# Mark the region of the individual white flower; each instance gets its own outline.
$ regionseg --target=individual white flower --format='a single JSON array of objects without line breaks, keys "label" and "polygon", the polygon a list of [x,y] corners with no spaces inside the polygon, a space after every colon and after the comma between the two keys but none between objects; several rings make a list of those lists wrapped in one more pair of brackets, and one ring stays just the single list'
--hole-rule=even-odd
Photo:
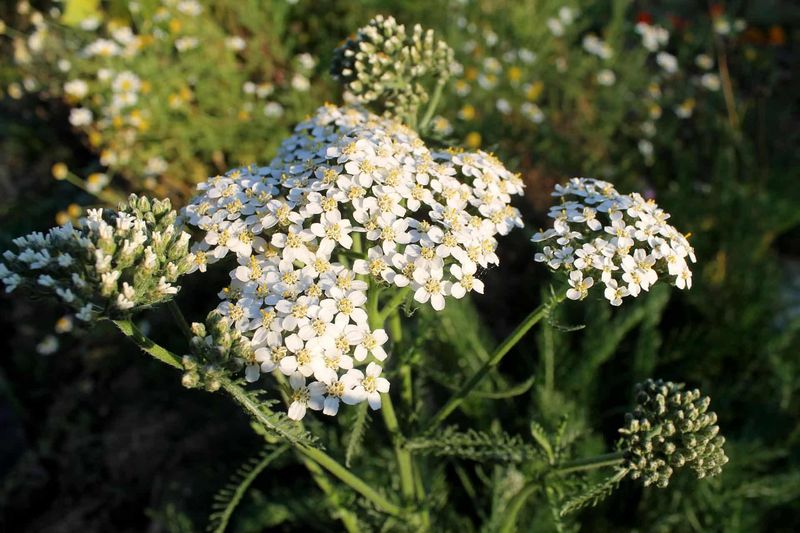
[{"label": "individual white flower", "polygon": [[566,294],[567,298],[574,300],[583,300],[588,294],[588,289],[593,286],[593,280],[591,277],[583,278],[583,272],[579,270],[575,270],[569,273],[569,283],[571,287]]},{"label": "individual white flower", "polygon": [[364,374],[360,370],[354,369],[349,372],[352,377],[353,386],[351,394],[358,398],[365,398],[373,410],[381,409],[381,395],[389,392],[390,388],[390,384],[388,380],[380,376],[382,368],[375,363],[369,363]]},{"label": "individual white flower", "polygon": [[421,303],[425,303],[430,300],[432,307],[436,310],[442,310],[445,306],[445,297],[448,293],[451,283],[448,281],[442,281],[443,271],[437,267],[432,269],[416,270],[414,274],[415,287],[414,299]]},{"label": "individual white flower", "polygon": [[305,415],[308,408],[319,410],[323,408],[325,384],[316,381],[306,386],[305,377],[298,373],[292,375],[289,379],[292,390],[288,412],[288,417],[294,420],[301,420]]},{"label": "individual white flower", "polygon": [[454,282],[450,290],[451,295],[456,298],[461,298],[469,292],[474,291],[483,294],[484,290],[484,283],[479,279],[475,278],[475,274],[477,270],[476,263],[468,262],[462,265],[457,264],[451,265],[450,269],[453,276],[457,281]]}]

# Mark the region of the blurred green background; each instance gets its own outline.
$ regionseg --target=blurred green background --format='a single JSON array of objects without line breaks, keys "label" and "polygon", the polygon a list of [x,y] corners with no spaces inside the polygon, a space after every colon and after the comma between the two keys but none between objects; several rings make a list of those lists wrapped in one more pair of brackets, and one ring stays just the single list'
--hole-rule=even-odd
[{"label": "blurred green background", "polygon": [[[361,2],[252,0],[103,2],[5,2],[0,8],[0,249],[15,236],[78,217],[87,207],[111,204],[131,191],[187,201],[196,183],[236,165],[267,162],[292,125],[326,101],[341,102],[341,94],[327,73],[333,48],[377,12],[435,29],[454,49],[463,70],[449,85],[436,123],[438,135],[455,143],[492,150],[526,178],[525,227],[500,243],[501,267],[486,273],[487,294],[436,316],[423,316],[419,332],[439,355],[430,380],[454,367],[474,363],[455,356],[491,347],[537,304],[551,277],[534,262],[529,236],[544,224],[551,186],[572,176],[598,177],[654,198],[690,236],[698,257],[692,291],[655,291],[617,311],[600,302],[562,307],[556,320],[515,349],[494,379],[507,386],[533,376],[533,384],[512,398],[470,401],[466,408],[489,428],[499,420],[510,433],[525,433],[532,418],[554,428],[565,415],[589,452],[611,447],[635,383],[650,376],[686,382],[712,397],[731,461],[719,478],[698,482],[680,474],[667,490],[643,489],[628,483],[608,501],[567,520],[565,527],[596,531],[800,531],[800,148],[798,61],[800,6],[787,0],[758,2],[485,0]],[[2,357],[0,361],[0,528],[6,531],[202,531],[212,495],[259,444],[236,408],[215,396],[183,389],[177,378],[104,329],[82,330],[54,306],[4,296],[0,302]],[[233,521],[233,530],[336,530],[305,475],[290,464],[260,476]],[[486,485],[476,501],[456,499],[447,512],[477,524],[497,493],[498,470],[476,471]],[[179,298],[197,321],[212,308],[220,281],[188,279]],[[556,529],[547,507],[530,500],[530,532]],[[144,324],[170,344],[180,341],[157,313]],[[429,402],[440,402],[444,392],[431,389]]]}]

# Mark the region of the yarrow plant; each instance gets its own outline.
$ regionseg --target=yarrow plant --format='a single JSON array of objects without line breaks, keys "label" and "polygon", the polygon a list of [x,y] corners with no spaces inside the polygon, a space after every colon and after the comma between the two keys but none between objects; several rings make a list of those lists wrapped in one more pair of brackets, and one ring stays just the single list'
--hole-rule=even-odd
[{"label": "yarrow plant", "polygon": [[47,234],[35,233],[13,240],[18,252],[6,251],[3,255],[4,264],[0,264],[0,276],[8,292],[21,288],[37,293],[54,296],[77,311],[76,318],[88,322],[100,316],[117,317],[170,300],[180,289],[175,283],[180,276],[193,269],[194,256],[189,252],[190,235],[182,230],[182,226],[168,200],[154,201],[132,195],[127,203],[119,205],[119,210],[93,209],[74,226],[70,223],[51,229]]},{"label": "yarrow plant", "polygon": [[[524,480],[515,477],[516,499],[502,508],[502,531],[512,531],[526,498],[539,487],[573,475],[559,490],[586,484],[581,472],[603,466],[618,466],[616,474],[595,488],[583,490],[558,508],[564,513],[605,495],[627,475],[664,487],[673,469],[686,463],[702,476],[717,474],[726,460],[707,399],[672,384],[648,382],[639,389],[638,407],[626,422],[620,451],[597,458],[571,459],[563,428],[551,435],[535,422],[531,425],[536,447],[506,434],[438,429],[477,389],[534,325],[549,317],[564,297],[581,301],[597,279],[604,283],[611,305],[647,290],[662,277],[671,277],[680,288],[690,288],[693,253],[686,239],[666,222],[669,215],[637,194],[621,195],[609,183],[578,178],[555,190],[562,203],[551,210],[554,227],[535,236],[534,241],[556,241],[536,257],[569,277],[570,290],[554,290],[493,351],[482,355],[440,409],[430,414],[416,382],[427,380],[437,355],[426,343],[425,320],[438,321],[455,301],[486,289],[479,274],[498,263],[498,239],[524,224],[512,201],[523,192],[523,181],[493,154],[435,144],[428,128],[453,58],[446,45],[416,26],[410,36],[391,19],[378,17],[338,51],[333,71],[361,105],[325,105],[296,127],[269,164],[244,166],[206,180],[179,216],[168,203],[133,196],[117,210],[92,210],[85,220],[15,240],[18,252],[6,252],[0,276],[9,291],[22,288],[59,297],[85,321],[110,320],[145,352],[182,372],[183,386],[226,393],[252,417],[256,431],[274,445],[260,467],[290,448],[323,492],[327,510],[348,531],[399,527],[417,531],[442,530],[447,496],[441,492],[442,467],[422,461],[423,450],[473,460],[527,461]],[[188,324],[174,298],[180,276],[218,268],[227,269],[230,280],[204,323]],[[148,338],[134,323],[132,313],[166,303],[188,344],[181,357]],[[369,407],[380,411],[396,462],[391,469],[381,449],[373,449],[378,470],[363,472],[350,464],[360,446],[380,446],[381,439],[364,439]],[[345,452],[339,440],[323,430],[313,414],[338,415],[342,405],[362,404],[330,426],[349,428]],[[328,476],[333,476],[364,499],[367,511],[347,506]],[[214,530],[223,531],[245,486],[211,517]],[[395,410],[391,392],[402,399],[403,411]],[[419,121],[417,105],[429,104]]]},{"label": "yarrow plant", "polygon": [[[310,391],[325,391],[325,414],[336,415],[340,399],[349,404],[364,400],[386,382],[374,380],[380,367],[374,362],[366,375],[353,365],[367,364],[368,356],[379,362],[386,358],[387,333],[374,322],[380,291],[390,288],[401,298],[409,289],[416,301],[443,310],[446,297],[460,298],[470,291],[484,292],[475,271],[497,263],[496,238],[523,224],[518,211],[509,205],[512,196],[522,193],[522,182],[489,153],[429,150],[414,131],[394,120],[377,117],[361,109],[324,106],[311,119],[298,125],[293,135],[283,143],[277,157],[268,166],[238,169],[200,185],[201,192],[186,209],[189,223],[206,232],[203,240],[194,250],[198,261],[216,262],[232,252],[238,261],[218,310],[238,332],[249,338],[253,349],[246,368],[249,382],[276,369],[294,378],[295,416],[322,405]],[[380,407],[380,398],[373,395],[372,407]]]},{"label": "yarrow plant", "polygon": [[569,299],[580,300],[586,297],[595,280],[601,281],[605,287],[604,295],[612,305],[619,306],[625,297],[636,297],[647,291],[660,279],[668,278],[680,289],[691,288],[692,274],[688,264],[696,261],[694,252],[686,237],[667,222],[670,215],[658,207],[653,200],[645,200],[638,192],[622,196],[609,182],[584,178],[573,178],[565,186],[557,185],[552,195],[560,200],[560,204],[550,207],[549,217],[555,220],[551,229],[534,234],[533,241],[537,243],[549,243],[535,257],[535,261],[544,263],[553,270],[567,272],[570,286],[566,294]]}]

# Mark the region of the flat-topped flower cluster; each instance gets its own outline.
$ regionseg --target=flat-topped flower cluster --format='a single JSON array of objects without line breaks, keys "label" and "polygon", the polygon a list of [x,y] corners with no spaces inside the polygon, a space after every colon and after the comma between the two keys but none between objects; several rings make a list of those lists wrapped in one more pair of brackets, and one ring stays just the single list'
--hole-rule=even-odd
[{"label": "flat-topped flower cluster", "polygon": [[36,232],[13,240],[18,252],[7,251],[3,254],[4,264],[0,264],[0,277],[10,292],[21,286],[38,293],[54,296],[76,310],[78,319],[89,321],[99,316],[112,318],[126,315],[132,311],[167,301],[180,289],[173,284],[178,278],[192,268],[193,255],[189,253],[189,234],[183,231],[169,200],[150,202],[147,198],[131,195],[127,204],[120,205],[119,210],[93,209],[74,226],[70,223],[50,229],[46,234]]},{"label": "flat-topped flower cluster", "polygon": [[605,285],[604,295],[612,305],[620,305],[624,297],[634,297],[647,290],[661,278],[672,277],[675,285],[682,289],[691,287],[692,277],[688,262],[695,262],[694,252],[685,236],[667,222],[670,215],[658,207],[654,201],[645,199],[638,193],[622,195],[608,182],[587,178],[573,178],[565,186],[557,185],[552,195],[561,199],[561,203],[550,208],[549,217],[555,220],[552,228],[534,235],[533,242],[556,242],[544,246],[542,252],[536,254],[535,260],[546,264],[553,270],[567,270],[571,287],[567,292],[567,297],[574,300],[584,299],[597,278]]},{"label": "flat-topped flower cluster", "polygon": [[[260,373],[278,370],[289,377],[294,391],[290,415],[301,418],[307,406],[334,415],[341,399],[349,404],[367,400],[374,409],[380,406],[379,392],[388,391],[388,382],[379,377],[388,334],[370,321],[377,308],[379,292],[386,287],[413,292],[414,300],[442,309],[448,296],[460,298],[470,291],[483,292],[483,284],[476,276],[477,269],[497,263],[496,236],[523,224],[518,211],[509,205],[513,195],[522,194],[523,181],[487,152],[430,151],[414,131],[394,120],[379,117],[360,109],[327,105],[298,125],[269,166],[238,169],[199,185],[200,193],[185,210],[189,223],[205,231],[204,240],[194,249],[199,269],[232,253],[239,263],[231,272],[232,284],[221,293],[220,313],[229,319],[234,329],[250,338],[254,352],[246,367],[246,379],[256,381]],[[371,362],[365,373],[353,367]]]}]

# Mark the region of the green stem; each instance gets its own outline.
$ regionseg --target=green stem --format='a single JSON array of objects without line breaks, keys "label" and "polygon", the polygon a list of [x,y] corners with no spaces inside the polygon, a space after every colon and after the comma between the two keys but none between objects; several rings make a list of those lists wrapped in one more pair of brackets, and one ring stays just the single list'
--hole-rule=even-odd
[{"label": "green stem", "polygon": [[[406,287],[396,291],[377,314],[379,323],[382,323],[389,319],[393,318],[393,314],[398,307],[405,301],[410,289]],[[394,342],[399,342],[400,338],[396,338]]]},{"label": "green stem", "polygon": [[425,432],[430,432],[440,425],[455,409],[459,407],[474,388],[489,375],[490,371],[496,368],[505,356],[524,336],[530,329],[547,315],[553,305],[563,300],[562,290],[553,294],[550,299],[533,310],[517,327],[496,349],[491,356],[482,366],[448,401],[434,416],[427,425]]},{"label": "green stem", "polygon": [[432,97],[429,103],[425,113],[419,125],[419,131],[424,131],[433,117],[433,115],[437,107],[443,91],[443,89],[446,83],[446,78],[441,78],[437,83]]},{"label": "green stem", "polygon": [[180,308],[174,300],[171,300],[166,304],[179,328],[189,342],[194,336],[194,335],[189,324],[183,314]]},{"label": "green stem", "polygon": [[[415,489],[412,458],[410,452],[403,447],[403,438],[390,394],[382,394],[382,402],[381,413],[391,438],[395,453],[400,477],[401,493],[406,502],[413,501],[415,494]],[[378,287],[371,280],[368,292],[367,310],[369,319],[369,325],[371,329],[380,329],[383,325],[382,313],[378,309]]]},{"label": "green stem", "polygon": [[[401,516],[402,512],[401,508],[390,501],[325,453],[321,451],[296,442],[291,442],[296,450],[324,468],[341,481],[373,503],[378,509],[392,516]],[[178,369],[183,369],[180,358],[146,337],[130,320],[114,320],[115,325],[127,336],[133,340],[141,349],[163,362]],[[259,422],[269,427],[271,425],[257,404],[244,391],[240,386],[227,379],[222,379],[221,385],[233,398]]]},{"label": "green stem", "polygon": [[532,482],[525,485],[511,500],[508,505],[504,514],[504,519],[499,530],[502,533],[514,533],[516,530],[516,523],[517,517],[525,502],[539,487],[539,482]]},{"label": "green stem", "polygon": [[333,475],[370,501],[379,509],[387,514],[398,517],[403,517],[403,510],[398,506],[391,502],[339,463],[320,450],[301,445],[297,446],[299,452],[320,465]]},{"label": "green stem", "polygon": [[560,474],[589,470],[611,466],[620,465],[624,459],[624,452],[618,451],[591,457],[573,460],[558,466],[554,470],[555,473]]},{"label": "green stem", "polygon": [[[335,517],[340,519],[346,530],[350,533],[358,533],[360,529],[356,515],[352,512],[342,507],[340,503],[339,498],[320,465],[296,450],[295,452],[297,456],[309,472],[315,482],[323,492],[330,505],[335,509]],[[289,404],[289,397],[286,390],[287,382],[286,377],[277,370],[273,374],[280,386],[280,393],[287,405]],[[297,423],[305,429],[302,422]]]},{"label": "green stem", "polygon": [[159,360],[171,366],[180,370],[184,369],[180,357],[170,352],[154,342],[143,334],[134,324],[130,319],[122,319],[120,320],[111,320],[121,332],[130,338],[144,351]]}]

